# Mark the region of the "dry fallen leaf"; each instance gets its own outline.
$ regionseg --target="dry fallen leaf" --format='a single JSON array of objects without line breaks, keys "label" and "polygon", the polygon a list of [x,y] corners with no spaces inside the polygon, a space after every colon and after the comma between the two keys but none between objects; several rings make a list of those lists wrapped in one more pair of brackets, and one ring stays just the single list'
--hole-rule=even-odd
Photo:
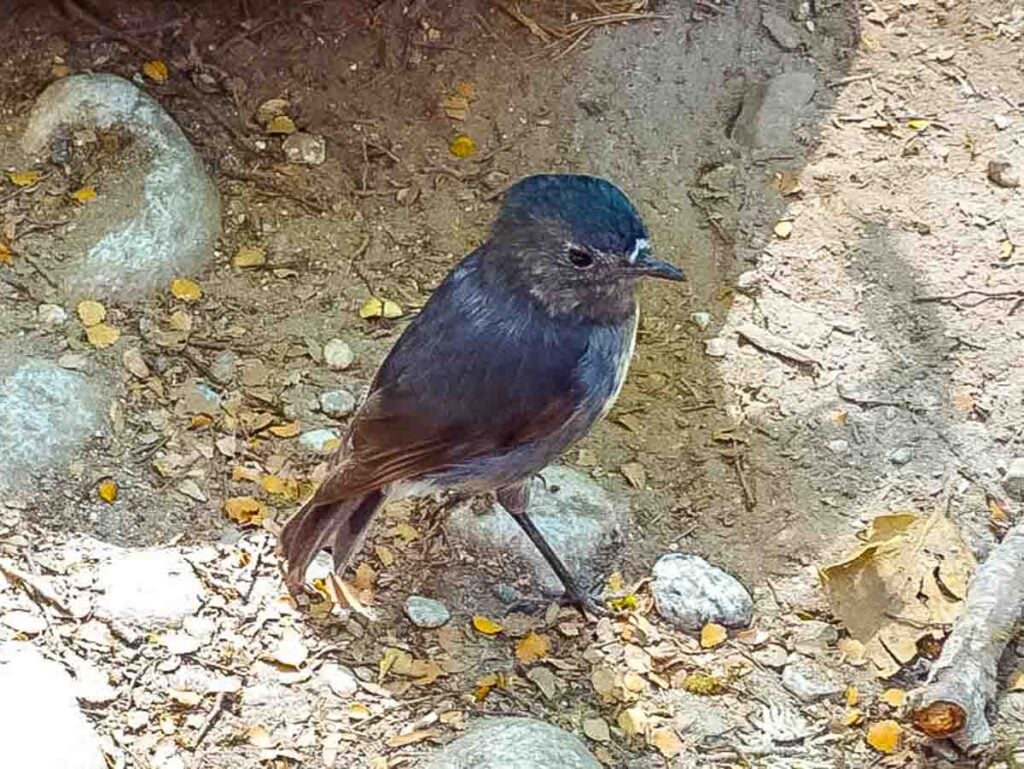
[{"label": "dry fallen leaf", "polygon": [[529,664],[546,657],[549,650],[549,640],[544,636],[531,631],[515,644],[515,656],[518,661],[523,664]]},{"label": "dry fallen leaf", "polygon": [[653,746],[657,748],[664,758],[669,759],[673,758],[681,753],[683,749],[683,743],[673,729],[668,728],[656,729],[652,734],[650,741]]},{"label": "dry fallen leaf", "polygon": [[1010,675],[1009,681],[1009,690],[1018,691],[1024,690],[1024,670],[1019,670]]},{"label": "dry fallen leaf", "polygon": [[854,726],[860,723],[863,718],[862,712],[856,708],[850,708],[845,714],[843,720],[844,725],[849,726]]},{"label": "dry fallen leaf", "polygon": [[773,229],[773,231],[778,238],[783,239],[788,239],[791,235],[793,231],[793,225],[791,221],[783,220],[776,223]]},{"label": "dry fallen leaf", "polygon": [[975,400],[971,393],[961,391],[954,394],[952,400],[954,409],[961,412],[968,413],[973,412],[975,407]]},{"label": "dry fallen leaf", "polygon": [[472,138],[463,134],[454,138],[449,145],[449,149],[452,155],[459,158],[466,158],[471,156],[477,152],[477,144]]},{"label": "dry fallen leaf", "polygon": [[202,295],[201,287],[196,283],[188,279],[176,278],[171,281],[170,286],[170,290],[173,296],[181,300],[191,302],[198,301]]},{"label": "dry fallen leaf", "polygon": [[420,729],[404,734],[394,735],[387,740],[387,746],[394,748],[401,747],[417,743],[438,736],[437,730],[433,729]]},{"label": "dry fallen leaf", "polygon": [[120,337],[120,331],[117,329],[104,323],[99,323],[86,328],[86,335],[89,343],[98,349],[104,349],[116,343]]},{"label": "dry fallen leaf", "polygon": [[10,264],[13,260],[13,256],[8,246],[2,242],[0,242],[0,264]]},{"label": "dry fallen leaf", "polygon": [[[976,565],[973,555],[964,542],[956,526],[938,511],[925,517],[911,512],[877,516],[862,537],[865,542],[844,561],[824,567],[820,574],[833,614],[843,622],[853,639],[864,645],[864,655],[874,666],[877,675],[888,678],[918,654],[918,642],[936,630],[952,625],[962,612],[967,585]],[[895,616],[891,607],[900,607]]]},{"label": "dry fallen leaf", "polygon": [[479,615],[475,615],[472,619],[472,624],[475,629],[482,634],[487,635],[495,635],[501,632],[503,628],[500,624],[485,616]]},{"label": "dry fallen leaf", "polygon": [[162,60],[150,60],[143,63],[142,70],[145,76],[157,83],[163,83],[167,81],[169,76],[169,71],[167,66]]},{"label": "dry fallen leaf", "polygon": [[188,708],[194,707],[202,701],[202,696],[196,692],[187,690],[171,689],[167,692],[173,701],[179,705]]},{"label": "dry fallen leaf", "polygon": [[1005,523],[1008,519],[1007,513],[999,499],[991,495],[987,495],[986,500],[989,513],[990,522],[997,524]]},{"label": "dry fallen leaf", "polygon": [[798,177],[790,172],[783,172],[776,175],[778,190],[782,196],[789,196],[797,194],[802,191],[802,187]]},{"label": "dry fallen leaf", "polygon": [[860,697],[858,688],[854,686],[848,686],[845,692],[845,701],[847,706],[852,707],[856,706],[859,702]]},{"label": "dry fallen leaf", "polygon": [[356,568],[353,583],[356,588],[360,590],[367,590],[372,589],[376,578],[376,573],[370,564],[364,561]]},{"label": "dry fallen leaf", "polygon": [[31,170],[26,171],[13,171],[8,173],[8,177],[11,183],[19,187],[25,187],[33,185],[37,183],[41,176],[40,171]]},{"label": "dry fallen leaf", "polygon": [[295,133],[297,127],[291,117],[284,115],[278,115],[270,120],[266,126],[266,133],[273,135],[286,135]]},{"label": "dry fallen leaf", "polygon": [[609,742],[611,738],[609,727],[606,721],[599,717],[583,719],[582,728],[585,735],[592,740],[601,743]]},{"label": "dry fallen leaf", "polygon": [[898,688],[888,688],[880,695],[880,699],[892,708],[897,709],[903,706],[906,700],[906,694],[905,690]]},{"label": "dry fallen leaf", "polygon": [[281,425],[276,425],[269,427],[269,432],[280,438],[292,438],[298,436],[301,432],[301,424],[300,420],[295,420],[291,422]]},{"label": "dry fallen leaf", "polygon": [[76,309],[77,313],[83,325],[88,327],[96,325],[105,320],[106,316],[106,309],[104,305],[99,302],[92,300],[83,300],[78,303]]},{"label": "dry fallen leaf", "polygon": [[268,749],[274,747],[274,741],[266,728],[261,725],[256,725],[248,729],[246,733],[249,742],[254,746],[263,749]]},{"label": "dry fallen leaf", "polygon": [[104,501],[111,504],[117,499],[118,493],[118,487],[115,481],[111,479],[105,479],[98,484],[97,491],[99,497]]},{"label": "dry fallen leaf", "polygon": [[363,721],[372,717],[372,713],[368,706],[362,703],[355,702],[350,704],[347,709],[347,712],[350,718],[357,721]]},{"label": "dry fallen leaf", "polygon": [[716,623],[710,622],[702,626],[700,637],[700,644],[702,648],[713,648],[725,642],[729,636],[726,628]]},{"label": "dry fallen leaf", "polygon": [[250,247],[246,246],[238,249],[232,258],[232,266],[239,268],[250,268],[260,266],[266,264],[266,255],[264,249],[257,247]]},{"label": "dry fallen leaf", "polygon": [[401,306],[389,299],[383,299],[376,297],[370,297],[364,302],[359,311],[359,316],[364,319],[379,318],[392,319],[400,317],[404,314]]},{"label": "dry fallen leaf", "polygon": [[1015,250],[1015,246],[1013,242],[1009,240],[1003,240],[1000,244],[1000,260],[1009,260],[1013,255]]},{"label": "dry fallen leaf", "polygon": [[378,559],[384,567],[389,567],[393,565],[395,561],[395,557],[391,550],[387,547],[382,545],[375,546],[375,552]]},{"label": "dry fallen leaf", "polygon": [[870,746],[879,752],[889,754],[896,752],[899,748],[903,729],[899,723],[891,719],[874,723],[869,726],[865,739]]},{"label": "dry fallen leaf", "polygon": [[226,499],[223,504],[223,510],[229,519],[243,526],[251,525],[256,527],[262,523],[266,515],[266,507],[258,500],[250,496],[241,496]]},{"label": "dry fallen leaf", "polygon": [[474,693],[474,697],[477,702],[483,702],[493,688],[506,689],[508,684],[506,677],[503,673],[492,673],[481,678],[477,681]]},{"label": "dry fallen leaf", "polygon": [[621,711],[617,720],[619,726],[628,737],[632,737],[643,734],[646,729],[648,720],[647,715],[643,708],[639,706],[635,706]]},{"label": "dry fallen leaf", "polygon": [[910,119],[907,124],[910,129],[916,131],[921,131],[925,129],[930,125],[930,121],[926,119]]}]

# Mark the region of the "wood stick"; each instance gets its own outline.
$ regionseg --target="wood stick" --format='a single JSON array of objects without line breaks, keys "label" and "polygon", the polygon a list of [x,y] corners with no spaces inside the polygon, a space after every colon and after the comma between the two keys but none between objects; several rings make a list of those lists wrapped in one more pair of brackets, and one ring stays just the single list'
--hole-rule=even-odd
[{"label": "wood stick", "polygon": [[958,747],[970,755],[975,754],[992,739],[991,729],[986,718],[986,709],[996,695],[998,662],[1011,638],[1024,606],[1024,523],[1017,523],[978,569],[968,590],[964,611],[946,640],[939,658],[932,667],[925,686],[912,697],[911,710],[915,726],[931,738],[951,738]]}]

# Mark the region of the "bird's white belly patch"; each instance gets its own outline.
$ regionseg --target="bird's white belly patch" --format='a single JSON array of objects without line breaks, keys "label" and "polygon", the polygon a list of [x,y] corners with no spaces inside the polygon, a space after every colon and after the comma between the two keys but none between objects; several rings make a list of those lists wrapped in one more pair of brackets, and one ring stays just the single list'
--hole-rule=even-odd
[{"label": "bird's white belly patch", "polygon": [[624,384],[635,347],[636,338],[639,320],[639,305],[635,303],[631,329],[629,333],[629,341],[617,363],[614,388],[611,395],[602,408],[598,419],[603,419],[614,405]]}]

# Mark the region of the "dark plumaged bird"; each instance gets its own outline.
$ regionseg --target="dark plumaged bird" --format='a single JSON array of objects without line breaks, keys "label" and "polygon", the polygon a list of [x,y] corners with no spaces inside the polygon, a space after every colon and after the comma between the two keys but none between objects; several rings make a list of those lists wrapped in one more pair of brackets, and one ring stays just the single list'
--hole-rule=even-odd
[{"label": "dark plumaged bird", "polygon": [[285,525],[280,540],[288,565],[286,580],[292,592],[302,589],[307,568],[321,547],[332,547],[335,571],[340,574],[361,546],[376,512],[390,499],[429,494],[445,488],[472,493],[492,492],[527,534],[563,582],[569,602],[597,614],[599,606],[569,572],[527,515],[530,479],[580,439],[609,411],[622,386],[633,351],[638,321],[635,287],[642,277],[683,280],[681,269],[653,258],[647,230],[634,206],[615,185],[594,176],[552,174],[526,177],[508,190],[488,240],[462,260],[447,276],[386,357],[317,491]]}]

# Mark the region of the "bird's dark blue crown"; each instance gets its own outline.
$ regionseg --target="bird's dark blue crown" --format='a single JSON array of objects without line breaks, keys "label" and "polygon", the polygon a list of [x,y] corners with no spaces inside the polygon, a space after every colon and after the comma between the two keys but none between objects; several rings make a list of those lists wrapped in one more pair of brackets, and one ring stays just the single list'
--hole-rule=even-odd
[{"label": "bird's dark blue crown", "polygon": [[544,174],[527,177],[514,185],[507,192],[496,226],[508,225],[515,226],[533,221],[556,218],[567,225],[573,239],[604,251],[615,253],[629,253],[638,239],[649,237],[647,230],[633,205],[620,189],[606,180],[588,175]]}]

